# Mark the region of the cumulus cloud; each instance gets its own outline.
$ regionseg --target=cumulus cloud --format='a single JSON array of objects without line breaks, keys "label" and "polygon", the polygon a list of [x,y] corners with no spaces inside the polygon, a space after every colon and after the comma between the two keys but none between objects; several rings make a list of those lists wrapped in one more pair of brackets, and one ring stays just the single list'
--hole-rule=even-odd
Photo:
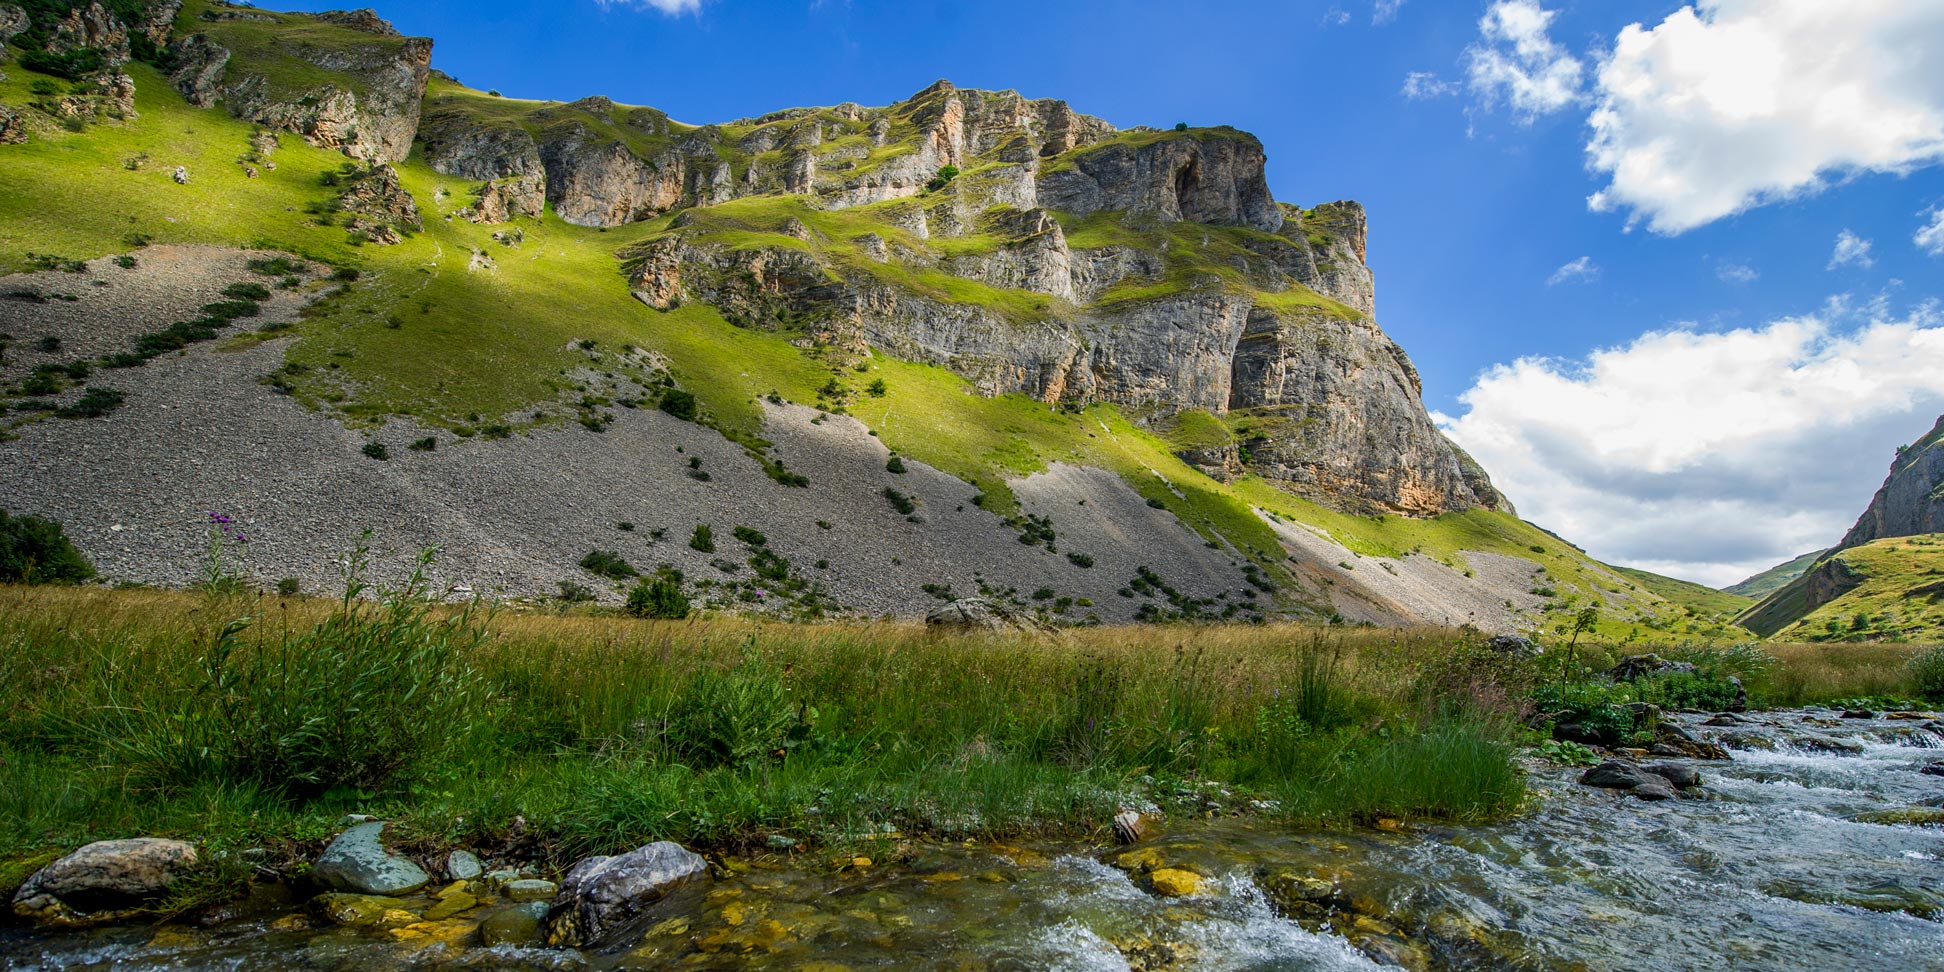
[{"label": "cumulus cloud", "polygon": [[1854,266],[1865,269],[1874,266],[1874,260],[1871,255],[1872,241],[1860,238],[1848,229],[1843,229],[1837,236],[1831,258],[1826,269],[1833,270],[1847,266]]},{"label": "cumulus cloud", "polygon": [[1944,3],[1894,0],[1701,0],[1648,29],[1637,23],[1624,28],[1597,70],[1587,160],[1610,183],[1588,199],[1595,211],[1622,211],[1659,233],[1678,234],[1754,206],[1818,192],[1833,182],[1864,172],[1903,172],[1944,160],[1944,72],[1937,67],[1944,50]]},{"label": "cumulus cloud", "polygon": [[1411,72],[1407,76],[1401,90],[1405,97],[1412,100],[1426,100],[1448,96],[1457,92],[1458,83],[1444,80],[1429,72]]},{"label": "cumulus cloud", "polygon": [[1717,265],[1715,269],[1716,277],[1725,282],[1735,284],[1747,284],[1759,279],[1760,273],[1752,267],[1743,263],[1730,262]]},{"label": "cumulus cloud", "polygon": [[1548,27],[1557,13],[1543,9],[1536,0],[1499,0],[1491,5],[1479,22],[1480,40],[1465,52],[1469,86],[1488,107],[1505,101],[1525,122],[1572,105],[1581,99],[1584,64],[1548,36]]},{"label": "cumulus cloud", "polygon": [[597,0],[604,9],[610,9],[618,7],[645,10],[653,10],[669,16],[676,16],[686,13],[698,13],[704,0]]},{"label": "cumulus cloud", "polygon": [[1944,205],[1927,212],[1929,222],[1921,227],[1912,239],[1920,249],[1933,256],[1944,256]]},{"label": "cumulus cloud", "polygon": [[1525,516],[1587,548],[1595,557],[1721,586],[1842,538],[1886,474],[1895,446],[1915,440],[1944,410],[1944,321],[1930,304],[1899,319],[1876,316],[1838,328],[1850,315],[1834,303],[1821,313],[1723,333],[1678,329],[1653,332],[1577,361],[1529,358],[1488,370],[1461,398],[1466,414],[1437,417],[1449,434],[1484,465]]},{"label": "cumulus cloud", "polygon": [[1600,269],[1594,265],[1590,256],[1581,256],[1561,266],[1547,280],[1548,286],[1555,286],[1569,281],[1590,282],[1598,280]]}]

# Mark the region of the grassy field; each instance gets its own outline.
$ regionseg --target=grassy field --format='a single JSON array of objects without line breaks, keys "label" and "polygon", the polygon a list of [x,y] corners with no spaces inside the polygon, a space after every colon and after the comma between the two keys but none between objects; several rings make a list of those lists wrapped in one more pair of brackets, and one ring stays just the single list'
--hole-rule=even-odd
[{"label": "grassy field", "polygon": [[[1815,608],[1776,633],[1777,639],[1808,641],[1934,641],[1944,636],[1944,533],[1880,540],[1833,555],[1850,571],[1862,577],[1860,585]],[[1799,584],[1790,591],[1800,597]]]},{"label": "grassy field", "polygon": [[[555,862],[661,838],[720,848],[848,846],[877,839],[1042,836],[1100,838],[1118,808],[1154,804],[1169,813],[1242,812],[1293,825],[1348,825],[1377,819],[1478,821],[1517,812],[1525,796],[1515,748],[1540,738],[1521,726],[1529,692],[1609,665],[1622,649],[1596,643],[1527,664],[1489,653],[1456,632],[1181,626],[1079,629],[1054,637],[939,635],[909,624],[791,626],[733,619],[654,623],[615,616],[494,613],[433,606],[399,595],[361,605],[256,594],[0,586],[0,863],[33,860],[90,840],[142,834],[186,835],[215,845],[314,849],[346,811],[398,819],[422,846],[512,847]],[[1908,646],[1663,648],[1678,657],[1736,660],[1758,704],[1912,695]]]}]

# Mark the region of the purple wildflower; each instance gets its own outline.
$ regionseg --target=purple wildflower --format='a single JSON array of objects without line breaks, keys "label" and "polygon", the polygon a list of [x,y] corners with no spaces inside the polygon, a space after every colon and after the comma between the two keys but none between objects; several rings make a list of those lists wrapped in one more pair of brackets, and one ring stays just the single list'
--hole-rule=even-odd
[{"label": "purple wildflower", "polygon": [[233,522],[231,518],[225,515],[213,511],[208,514],[212,524],[222,526],[230,525]]}]

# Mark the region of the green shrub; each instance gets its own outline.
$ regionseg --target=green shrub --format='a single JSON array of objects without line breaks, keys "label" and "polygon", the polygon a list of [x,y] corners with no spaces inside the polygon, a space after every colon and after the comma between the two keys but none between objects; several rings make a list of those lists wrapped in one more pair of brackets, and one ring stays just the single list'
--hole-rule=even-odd
[{"label": "green shrub", "polygon": [[222,321],[230,321],[238,318],[255,317],[261,314],[261,308],[254,300],[226,300],[205,305],[201,308],[202,312],[210,318]]},{"label": "green shrub", "polygon": [[954,165],[945,165],[939,169],[935,177],[927,182],[927,189],[934,191],[942,189],[948,185],[960,174],[960,170]]},{"label": "green shrub", "polygon": [[1930,701],[1944,700],[1944,646],[1935,646],[1912,655],[1906,663],[1914,692],[1919,696]]},{"label": "green shrub", "polygon": [[117,390],[107,388],[91,387],[75,402],[59,410],[57,414],[61,417],[74,419],[83,418],[94,418],[104,416],[118,408],[124,403],[125,396]]},{"label": "green shrub", "polygon": [[1722,712],[1728,708],[1737,694],[1736,687],[1724,677],[1700,673],[1670,672],[1639,679],[1634,683],[1634,693],[1638,700],[1653,703],[1667,709],[1692,709]]},{"label": "green shrub", "polygon": [[779,668],[750,651],[736,667],[728,670],[709,668],[696,674],[674,700],[668,715],[667,741],[677,756],[699,768],[758,765],[772,760],[808,737],[809,713],[793,704]]},{"label": "green shrub", "polygon": [[886,487],[882,493],[885,498],[898,513],[905,515],[911,515],[916,509],[916,505],[911,497],[892,487]]},{"label": "green shrub", "polygon": [[361,450],[364,455],[375,460],[384,461],[389,459],[389,450],[383,443],[374,441],[365,443]]},{"label": "green shrub", "polygon": [[593,601],[597,598],[594,591],[585,585],[574,581],[563,580],[557,582],[558,592],[557,600],[567,603],[580,603]]},{"label": "green shrub", "polygon": [[279,580],[276,586],[277,593],[282,596],[293,596],[299,593],[301,588],[300,581],[294,577],[286,577]]},{"label": "green shrub", "polygon": [[689,542],[691,548],[700,552],[713,553],[716,549],[713,541],[712,528],[706,524],[698,524]]},{"label": "green shrub", "polygon": [[251,272],[266,276],[284,277],[305,272],[308,268],[303,264],[283,257],[251,259],[246,266]]},{"label": "green shrub", "polygon": [[426,554],[403,588],[382,593],[377,604],[366,601],[361,576],[368,555],[362,549],[351,556],[342,602],[330,617],[307,630],[288,630],[246,642],[247,620],[227,624],[201,664],[205,691],[173,714],[173,731],[110,741],[164,783],[183,783],[199,776],[256,784],[302,796],[316,796],[339,786],[377,790],[430,763],[446,751],[466,725],[465,713],[480,695],[480,681],[464,657],[485,638],[484,620],[468,609],[435,619],[425,580]]},{"label": "green shrub", "polygon": [[225,288],[223,292],[224,296],[234,299],[260,302],[269,300],[271,296],[270,290],[261,283],[251,282],[240,282],[232,284]]},{"label": "green shrub", "polygon": [[747,526],[738,526],[733,529],[733,534],[736,539],[752,547],[760,547],[766,545],[766,538],[763,533]]},{"label": "green shrub", "polygon": [[682,575],[675,571],[664,571],[651,580],[644,580],[631,589],[627,597],[626,610],[637,617],[677,620],[687,618],[692,610],[691,603],[682,587]]},{"label": "green shrub", "polygon": [[55,521],[34,516],[11,516],[0,508],[0,582],[41,583],[86,581],[95,576],[95,569],[65,536],[62,526]]},{"label": "green shrub", "polygon": [[428,452],[436,451],[438,442],[437,438],[433,436],[428,436],[414,441],[409,448],[414,451]]},{"label": "green shrub", "polygon": [[895,474],[904,474],[908,471],[900,456],[896,454],[892,454],[889,458],[886,465],[886,471]]},{"label": "green shrub", "polygon": [[670,388],[661,393],[659,406],[661,410],[672,417],[685,421],[694,421],[698,413],[697,400],[693,394],[680,389]]},{"label": "green shrub", "polygon": [[623,558],[618,552],[595,549],[588,552],[579,563],[582,568],[598,575],[617,580],[638,576],[638,571]]}]

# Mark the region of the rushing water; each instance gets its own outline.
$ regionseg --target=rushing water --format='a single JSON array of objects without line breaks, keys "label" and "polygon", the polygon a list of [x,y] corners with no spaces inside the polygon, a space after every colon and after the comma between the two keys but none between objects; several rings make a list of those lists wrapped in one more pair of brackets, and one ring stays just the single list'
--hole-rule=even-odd
[{"label": "rushing water", "polygon": [[[1758,715],[1750,725],[1692,730],[1730,745],[1734,761],[1702,764],[1707,798],[1651,803],[1577,785],[1575,770],[1534,765],[1535,809],[1514,822],[1411,833],[1292,833],[1236,820],[1185,825],[1138,851],[1150,863],[1197,871],[1211,879],[1198,895],[1165,899],[1144,888],[1134,855],[972,845],[927,847],[908,867],[832,875],[757,862],[672,897],[613,950],[591,952],[469,945],[479,915],[398,930],[311,927],[298,903],[268,903],[216,928],[120,928],[52,935],[0,929],[0,967],[24,970],[338,970],[915,969],[1062,972],[1141,970],[1362,970],[1388,967],[1387,960],[1432,968],[1570,970],[1944,970],[1944,829],[1855,821],[1866,812],[1944,805],[1944,779],[1918,770],[1944,758],[1944,736],[1915,722],[1844,720],[1813,710]],[[1291,880],[1313,892],[1291,897]]]}]

